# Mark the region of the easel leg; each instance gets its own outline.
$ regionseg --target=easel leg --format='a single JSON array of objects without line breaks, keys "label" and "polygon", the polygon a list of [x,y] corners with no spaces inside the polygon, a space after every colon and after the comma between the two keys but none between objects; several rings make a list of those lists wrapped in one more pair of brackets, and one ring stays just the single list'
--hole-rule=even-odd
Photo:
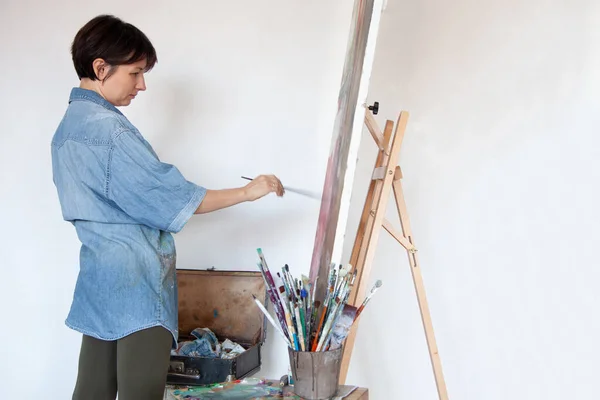
[{"label": "easel leg", "polygon": [[[437,388],[438,393],[440,400],[448,400],[448,396],[440,358],[434,333],[432,321],[426,296],[425,289],[416,251],[408,251],[409,262],[423,325]],[[393,181],[393,189],[404,236],[414,245],[410,223],[400,180]]]}]

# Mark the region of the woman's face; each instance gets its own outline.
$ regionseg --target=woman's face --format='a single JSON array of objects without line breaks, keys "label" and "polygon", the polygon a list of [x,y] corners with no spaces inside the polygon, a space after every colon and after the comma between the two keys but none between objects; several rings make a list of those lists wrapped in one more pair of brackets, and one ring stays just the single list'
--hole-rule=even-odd
[{"label": "woman's face", "polygon": [[[98,90],[105,99],[115,106],[126,106],[130,104],[139,91],[146,90],[144,75],[147,60],[143,59],[132,64],[115,66],[104,68],[101,66],[97,71],[97,75],[100,80],[95,81]],[[107,79],[104,79],[110,70],[111,74]]]}]

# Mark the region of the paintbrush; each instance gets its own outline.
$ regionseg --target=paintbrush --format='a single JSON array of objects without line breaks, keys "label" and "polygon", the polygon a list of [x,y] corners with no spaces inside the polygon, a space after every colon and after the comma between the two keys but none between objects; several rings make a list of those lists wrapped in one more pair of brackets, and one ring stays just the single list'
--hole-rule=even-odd
[{"label": "paintbrush", "polygon": [[334,294],[337,298],[343,290],[344,290],[347,285],[348,281],[347,277],[349,272],[345,269],[340,269],[338,276],[341,278],[338,283],[334,293]]},{"label": "paintbrush", "polygon": [[294,349],[299,351],[299,347],[297,346],[298,342],[297,336],[295,332],[290,314],[290,310],[289,303],[287,303],[284,296],[285,290],[284,286],[282,284],[279,288],[279,296],[281,301],[284,306],[284,310],[288,331],[288,336],[294,343],[296,345],[291,347]]},{"label": "paintbrush", "polygon": [[[345,277],[344,285],[339,293],[342,305],[339,310],[332,325],[332,327],[323,345],[323,351],[328,351],[333,343],[333,346],[332,350],[338,348],[349,333],[349,330],[353,323],[357,311],[356,307],[346,304],[350,294],[356,275],[356,269],[352,275],[352,276],[348,273]],[[351,271],[348,267],[347,272]]]},{"label": "paintbrush", "polygon": [[285,324],[285,320],[283,311],[283,307],[279,300],[279,299],[276,293],[276,289],[270,284],[267,274],[263,267],[261,263],[257,263],[257,264],[265,282],[269,296],[273,305],[273,308],[278,319],[281,325],[284,326]]},{"label": "paintbrush", "polygon": [[311,332],[311,319],[312,305],[309,298],[311,293],[304,289],[302,289],[301,293],[302,299],[304,302],[302,312],[303,312],[303,316],[305,327],[305,335],[306,347],[309,347]]},{"label": "paintbrush", "polygon": [[333,291],[331,285],[330,287],[326,299],[324,303],[324,307],[321,316],[317,329],[315,333],[315,336],[313,341],[311,350],[314,352],[317,348],[319,336],[319,334],[323,326],[329,307],[329,303],[331,299]]},{"label": "paintbrush", "polygon": [[[305,196],[311,198],[319,200],[321,199],[321,195],[318,194],[307,190],[295,188],[287,186],[283,187],[286,192],[291,192]],[[250,181],[254,180],[251,178],[243,176],[240,178],[245,179]]]},{"label": "paintbrush", "polygon": [[298,336],[298,340],[300,343],[300,347],[302,351],[306,351],[304,336],[304,328],[302,325],[302,320],[298,305],[296,302],[294,305],[294,309],[296,317],[297,325]]},{"label": "paintbrush", "polygon": [[330,267],[329,288],[329,295],[326,302],[326,312],[325,319],[326,321],[331,310],[334,302],[336,298],[335,293],[335,286],[337,279],[337,277],[334,263],[331,263]]},{"label": "paintbrush", "polygon": [[306,310],[309,315],[312,309],[314,299],[311,297],[312,289],[312,283],[310,282],[308,282],[306,292],[306,297],[307,305],[306,303],[307,308]]},{"label": "paintbrush", "polygon": [[337,319],[336,317],[341,305],[339,298],[335,298],[335,304],[332,309],[323,328],[316,351],[321,351],[323,347],[324,341],[328,338],[330,330],[332,329],[333,322]]},{"label": "paintbrush", "polygon": [[293,347],[288,339],[281,329],[279,328],[266,309],[262,304],[256,297],[253,293],[252,296],[255,302],[277,332],[281,335],[290,348],[294,348]]},{"label": "paintbrush", "polygon": [[308,311],[308,300],[307,298],[308,294],[306,290],[304,289],[303,288],[300,292],[302,305],[303,310],[306,314]]},{"label": "paintbrush", "polygon": [[283,327],[285,321],[284,314],[283,306],[279,300],[279,296],[277,294],[277,287],[274,281],[261,248],[257,248],[257,252],[260,259],[260,263],[259,267],[263,273],[263,278],[267,284],[267,288],[270,293],[271,300],[273,304],[273,307],[280,323]]},{"label": "paintbrush", "polygon": [[260,263],[259,267],[263,273],[263,277],[265,280],[267,284],[271,289],[275,290],[276,287],[273,279],[267,264],[261,248],[258,248],[257,251],[258,254],[260,259]]},{"label": "paintbrush", "polygon": [[366,305],[378,289],[382,286],[382,282],[381,280],[377,280],[374,286],[369,294],[364,300],[360,307],[358,308],[355,319],[356,320],[364,309]]},{"label": "paintbrush", "polygon": [[291,294],[292,298],[292,299],[295,303],[296,299],[295,290],[295,287],[293,282],[294,280],[289,270],[289,267],[286,263],[282,269],[283,274],[286,278],[288,282],[288,286],[289,294]]},{"label": "paintbrush", "polygon": [[283,283],[284,289],[287,295],[288,290],[287,289],[287,283],[286,281],[278,271],[277,274],[277,275],[281,282]]},{"label": "paintbrush", "polygon": [[349,275],[350,268],[344,268],[339,270],[338,276],[342,278],[336,286],[334,294],[336,305],[332,312],[327,317],[327,322],[319,339],[317,351],[327,351],[328,348],[334,334],[336,339],[343,340],[348,333],[349,328],[351,325],[356,312],[356,308],[346,304],[350,292],[351,278],[353,284],[353,278],[356,274]]},{"label": "paintbrush", "polygon": [[310,285],[309,278],[303,274],[301,276],[301,286],[302,284],[301,290],[303,293],[304,299],[304,304],[308,312],[308,306],[309,308],[311,302],[310,293]]}]

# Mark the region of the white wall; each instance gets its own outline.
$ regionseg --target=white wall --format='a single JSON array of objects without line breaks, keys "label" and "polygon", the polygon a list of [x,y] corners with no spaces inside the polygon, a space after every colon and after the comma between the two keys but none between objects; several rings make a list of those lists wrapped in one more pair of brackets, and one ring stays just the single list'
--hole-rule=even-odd
[{"label": "white wall", "polygon": [[[100,13],[113,13],[138,26],[150,37],[158,51],[159,63],[147,77],[148,90],[124,111],[153,145],[162,159],[177,165],[189,179],[212,189],[245,185],[239,176],[273,172],[289,185],[319,192],[324,178],[353,2],[312,0],[299,2],[233,1],[123,2],[119,1],[87,2],[61,0],[51,3],[3,0],[0,10],[0,52],[3,61],[0,76],[0,169],[2,173],[2,193],[0,205],[4,227],[0,234],[4,249],[0,297],[2,328],[0,332],[0,398],[33,398],[64,399],[70,396],[76,375],[80,336],[62,325],[69,308],[78,267],[78,242],[73,228],[62,220],[51,173],[50,139],[65,109],[71,87],[78,85],[68,49],[76,32],[87,20]],[[262,247],[273,270],[287,262],[296,274],[308,273],[320,203],[290,193],[283,199],[272,197],[208,215],[195,217],[177,238],[178,267],[256,270],[256,247]],[[282,341],[270,328],[260,376],[279,377],[287,372],[287,353]]]},{"label": "white wall", "polygon": [[[475,400],[527,399],[568,400],[597,398],[596,375],[600,354],[597,286],[600,276],[596,251],[598,243],[600,156],[599,116],[600,68],[600,4],[590,1],[446,1],[442,0],[410,1],[390,0],[382,19],[368,101],[381,101],[380,126],[386,118],[395,120],[400,109],[411,113],[401,156],[406,199],[419,254],[450,399]],[[369,284],[380,277],[385,283],[363,314],[348,381],[369,385],[373,399],[437,399],[426,346],[405,251],[383,231]],[[345,247],[348,258],[376,151],[371,138],[364,132]],[[387,216],[396,223],[394,213]]]}]

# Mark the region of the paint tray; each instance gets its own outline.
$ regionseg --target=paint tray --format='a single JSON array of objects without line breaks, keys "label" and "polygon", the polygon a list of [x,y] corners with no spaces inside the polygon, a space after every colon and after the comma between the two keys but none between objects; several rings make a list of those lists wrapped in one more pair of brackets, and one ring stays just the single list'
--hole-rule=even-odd
[{"label": "paint tray", "polygon": [[233,358],[217,358],[177,355],[171,355],[167,383],[174,385],[202,385],[225,382],[229,379],[239,379],[252,375],[261,369],[261,347],[266,338],[266,319],[252,298],[252,293],[265,305],[267,294],[264,280],[260,272],[200,270],[177,269],[177,274],[179,311],[178,309],[179,342],[196,339],[190,333],[197,328],[209,328],[221,342],[228,339],[242,345],[246,350]]}]

